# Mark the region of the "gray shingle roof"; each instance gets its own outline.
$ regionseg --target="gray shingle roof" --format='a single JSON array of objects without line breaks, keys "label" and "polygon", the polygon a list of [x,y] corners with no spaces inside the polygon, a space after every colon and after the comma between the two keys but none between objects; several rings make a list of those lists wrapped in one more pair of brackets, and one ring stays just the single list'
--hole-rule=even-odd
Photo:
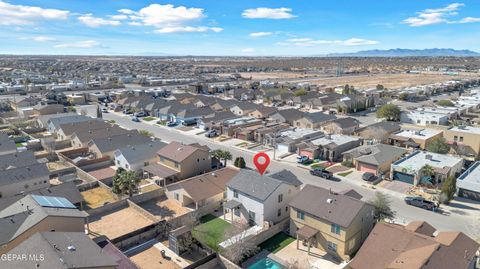
[{"label": "gray shingle roof", "polygon": [[241,169],[240,172],[235,175],[227,184],[228,187],[236,190],[263,201],[267,199],[282,183],[297,186],[302,183],[297,179],[288,177],[294,174],[289,174],[284,170],[278,173],[273,174],[275,178],[270,176],[262,175],[255,171],[245,169]]},{"label": "gray shingle roof", "polygon": [[316,218],[325,220],[329,222],[337,224],[343,227],[349,227],[352,222],[364,206],[371,206],[371,205],[347,195],[344,195],[332,192],[326,189],[310,185],[306,185],[298,195],[290,202],[290,206],[315,217]]},{"label": "gray shingle roof", "polygon": [[117,265],[114,258],[103,251],[96,243],[83,233],[79,232],[43,232],[35,234],[10,251],[10,253],[26,253],[31,255],[35,254],[39,256],[40,254],[44,254],[44,260],[40,262],[30,259],[18,260],[8,264],[13,268],[42,268],[46,269],[55,268],[64,269],[77,268],[91,268],[116,267]]},{"label": "gray shingle roof", "polygon": [[151,159],[157,156],[157,151],[164,147],[166,143],[159,141],[153,141],[150,143],[141,144],[137,145],[133,145],[119,149],[115,153],[115,157],[118,154],[122,154],[129,163],[137,163],[142,161]]},{"label": "gray shingle roof", "polygon": [[307,113],[303,116],[307,119],[313,123],[317,123],[324,122],[336,119],[336,118],[334,115],[326,114],[322,112],[317,112],[313,113]]},{"label": "gray shingle roof", "polygon": [[345,152],[342,154],[346,155],[350,155],[358,161],[365,163],[376,165],[380,165],[387,161],[400,157],[408,151],[403,148],[393,146],[384,144],[376,144],[374,145],[364,145]]},{"label": "gray shingle roof", "polygon": [[16,146],[12,139],[11,141],[6,133],[0,133],[0,154],[3,152],[7,152],[16,151]]},{"label": "gray shingle roof", "polygon": [[0,186],[8,185],[16,182],[30,180],[35,178],[39,178],[47,176],[48,177],[50,172],[45,164],[41,163],[36,163],[31,165],[23,167],[16,168],[0,171]]},{"label": "gray shingle roof", "polygon": [[143,135],[127,133],[128,134],[124,134],[108,137],[93,139],[88,143],[93,142],[101,152],[109,152],[130,145],[137,145],[142,144],[149,143],[153,140],[151,138]]},{"label": "gray shingle roof", "polygon": [[55,118],[50,118],[47,122],[53,124],[54,128],[57,129],[58,129],[61,124],[68,123],[73,123],[78,122],[91,120],[92,118],[82,115],[72,115],[68,116]]},{"label": "gray shingle roof", "polygon": [[9,168],[14,168],[23,167],[35,164],[38,162],[31,151],[25,151],[23,152],[19,152],[1,155],[0,156],[0,170],[5,170]]}]

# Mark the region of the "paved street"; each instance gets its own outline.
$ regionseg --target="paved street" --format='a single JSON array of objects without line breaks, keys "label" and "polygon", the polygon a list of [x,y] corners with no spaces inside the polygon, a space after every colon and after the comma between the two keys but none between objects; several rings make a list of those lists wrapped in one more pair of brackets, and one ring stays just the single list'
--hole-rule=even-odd
[{"label": "paved street", "polygon": [[[478,237],[480,234],[480,227],[476,228],[472,228],[474,224],[479,222],[479,205],[460,201],[453,201],[454,207],[447,207],[444,213],[436,213],[406,205],[403,201],[403,194],[385,189],[380,190],[391,197],[393,209],[397,212],[397,218],[396,222],[404,223],[414,220],[423,220],[427,221],[439,230],[453,230],[465,232],[473,237]],[[157,137],[166,142],[179,141],[187,144],[196,142],[207,145],[213,149],[225,149],[230,151],[234,158],[238,156],[244,157],[248,167],[253,167],[252,159],[255,152],[234,147],[232,145],[238,144],[233,141],[224,142],[220,143],[207,138],[202,135],[187,134],[181,131],[161,126],[156,126],[142,122],[138,123],[131,121],[130,117],[121,114],[113,113],[107,113],[103,115],[105,120],[115,120],[117,124],[129,129],[133,129],[146,130],[151,132]],[[352,188],[364,196],[366,201],[375,195],[376,190],[360,181],[341,177],[341,181],[330,181],[311,176],[307,170],[299,167],[294,163],[283,160],[272,161],[268,170],[274,172],[283,169],[287,169],[291,171],[304,183],[332,189],[334,191],[339,191]]]}]

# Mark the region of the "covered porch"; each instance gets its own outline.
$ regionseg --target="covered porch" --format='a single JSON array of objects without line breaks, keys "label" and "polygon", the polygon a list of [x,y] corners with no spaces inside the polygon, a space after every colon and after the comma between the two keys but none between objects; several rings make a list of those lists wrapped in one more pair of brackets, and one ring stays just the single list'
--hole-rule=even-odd
[{"label": "covered porch", "polygon": [[229,200],[223,204],[223,219],[228,222],[232,223],[238,222],[242,220],[241,213],[241,209],[242,203],[236,200]]},{"label": "covered porch", "polygon": [[154,180],[156,184],[162,187],[164,187],[169,184],[175,182],[176,178],[176,177],[179,173],[179,171],[177,171],[165,166],[158,163],[153,163],[143,168],[144,176],[146,178],[150,178]]},{"label": "covered porch", "polygon": [[315,229],[305,225],[298,230],[297,229],[296,236],[297,250],[301,249],[300,248],[300,241],[302,241],[302,244],[307,246],[307,251],[308,255],[311,255],[311,248],[316,246],[316,236],[319,232],[319,231]]}]

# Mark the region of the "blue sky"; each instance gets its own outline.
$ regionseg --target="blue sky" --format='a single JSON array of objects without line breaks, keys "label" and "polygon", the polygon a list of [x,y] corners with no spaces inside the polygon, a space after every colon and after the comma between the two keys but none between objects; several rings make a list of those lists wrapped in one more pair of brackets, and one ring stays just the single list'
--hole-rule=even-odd
[{"label": "blue sky", "polygon": [[303,0],[288,1],[270,0],[152,1],[130,0],[68,0],[62,1],[44,0],[40,1],[0,0],[0,54],[83,54],[128,55],[279,55],[319,55],[338,52],[350,52],[373,49],[407,48],[418,49],[439,47],[480,51],[480,1],[474,0],[457,2],[430,0],[379,1],[375,0],[337,0],[333,1]]}]

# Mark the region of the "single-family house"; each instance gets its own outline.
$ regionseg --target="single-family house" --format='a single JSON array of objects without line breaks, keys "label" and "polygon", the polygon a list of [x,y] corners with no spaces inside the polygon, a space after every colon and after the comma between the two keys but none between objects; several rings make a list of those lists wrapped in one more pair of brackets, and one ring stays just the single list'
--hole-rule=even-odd
[{"label": "single-family house", "polygon": [[160,141],[153,141],[149,143],[128,146],[116,150],[114,154],[115,158],[115,163],[116,167],[126,169],[124,170],[138,171],[152,163],[156,163],[159,160],[157,152],[163,147],[168,144]]},{"label": "single-family house", "polygon": [[152,142],[152,139],[149,137],[135,133],[126,133],[128,134],[123,134],[109,137],[95,138],[89,141],[87,145],[88,147],[88,151],[93,154],[95,158],[100,158],[108,156],[112,161],[114,158],[114,153],[116,149],[122,148],[126,146],[132,146],[142,144],[147,144]]},{"label": "single-family house", "polygon": [[375,144],[371,145],[363,145],[353,149],[343,152],[343,162],[349,162],[359,171],[365,172],[369,172],[375,175],[382,175],[386,174],[390,171],[390,167],[392,163],[400,159],[407,151],[406,149],[384,144]]},{"label": "single-family house", "polygon": [[59,128],[61,124],[70,123],[74,123],[79,122],[92,120],[92,118],[82,115],[64,115],[66,116],[59,117],[55,117],[48,119],[46,129],[51,133],[56,133]]},{"label": "single-family house", "polygon": [[[391,164],[390,177],[392,179],[415,185],[421,184],[424,185],[435,185],[440,184],[450,176],[456,176],[462,171],[464,160],[461,158],[449,155],[427,152],[418,150]],[[432,168],[432,174],[427,174],[424,168],[426,166]]]},{"label": "single-family house", "polygon": [[238,103],[237,103],[230,108],[230,111],[236,115],[241,116],[247,116],[252,112],[259,108],[259,105],[249,102],[240,102]]},{"label": "single-family house", "polygon": [[50,186],[49,179],[50,173],[45,163],[35,163],[27,166],[8,168],[4,170],[0,171],[0,197],[9,197],[21,194],[24,192],[45,188]]},{"label": "single-family house", "polygon": [[458,196],[473,200],[480,201],[480,162],[477,161],[458,177],[456,181],[457,194]]},{"label": "single-family house", "polygon": [[91,119],[91,120],[72,123],[68,123],[60,124],[59,127],[56,132],[58,141],[59,140],[70,140],[73,133],[77,131],[104,129],[111,128],[112,124],[105,122],[101,120]]},{"label": "single-family house", "polygon": [[213,209],[219,207],[220,205],[226,197],[226,193],[227,189],[226,185],[239,171],[238,169],[227,167],[225,168],[206,173],[190,178],[168,185],[165,193],[168,198],[177,201],[181,206],[188,207],[195,209],[206,207]]},{"label": "single-family house", "polygon": [[402,123],[406,123],[420,125],[424,126],[429,125],[448,125],[449,118],[449,114],[439,112],[441,111],[432,112],[420,110],[415,110],[411,111],[405,111],[401,113],[400,120]]},{"label": "single-family house", "polygon": [[269,118],[273,121],[280,123],[287,123],[293,126],[295,120],[297,120],[303,117],[304,114],[305,113],[297,109],[293,109],[289,109],[279,110],[271,115],[270,116]]},{"label": "single-family house", "polygon": [[0,212],[0,227],[2,227],[2,233],[0,233],[0,254],[4,254],[20,244],[26,239],[36,233],[49,231],[54,232],[85,232],[85,228],[87,213],[79,210],[65,198],[61,197],[52,197],[32,195],[29,194],[1,211]]},{"label": "single-family house", "polygon": [[76,148],[87,147],[90,140],[95,139],[110,137],[126,134],[138,134],[138,130],[130,130],[124,129],[116,125],[112,125],[106,124],[105,128],[93,129],[87,129],[87,128],[76,130],[70,135],[70,139],[72,147]]},{"label": "single-family house", "polygon": [[443,135],[446,140],[451,146],[455,153],[464,156],[475,157],[480,154],[480,128],[469,126],[461,125],[452,127],[444,131]]},{"label": "single-family house", "polygon": [[254,110],[249,113],[249,116],[259,119],[265,119],[270,116],[276,112],[277,112],[277,108],[273,107],[263,106],[259,106]]},{"label": "single-family house", "polygon": [[306,185],[292,200],[289,204],[290,209],[290,235],[297,237],[297,249],[301,243],[307,246],[309,253],[311,247],[319,249],[343,260],[350,260],[366,239],[373,228],[375,224],[374,215],[375,210],[373,206],[360,200],[361,196],[354,191],[347,191],[342,193],[338,193],[319,187],[311,185]]},{"label": "single-family house", "polygon": [[275,224],[289,217],[290,213],[289,203],[296,195],[300,191],[300,187],[302,183],[294,174],[287,170],[283,170],[273,174],[267,175],[261,175],[256,171],[241,169],[227,184],[227,201],[224,205],[225,215],[229,215],[232,222],[247,222],[251,225],[256,225],[264,228],[266,222],[270,224]]},{"label": "single-family house", "polygon": [[159,185],[164,186],[173,182],[208,172],[212,170],[212,159],[210,155],[210,149],[206,146],[200,146],[196,144],[187,145],[177,142],[172,142],[157,151],[159,161],[156,163],[151,163],[143,168],[144,172],[146,172],[156,180]]},{"label": "single-family house", "polygon": [[387,142],[390,135],[401,130],[401,128],[399,124],[395,122],[389,121],[381,121],[355,130],[353,135],[361,137],[366,144],[371,143],[382,143]]},{"label": "single-family house", "polygon": [[388,139],[388,143],[395,146],[407,148],[411,148],[416,149],[414,148],[426,149],[429,142],[433,139],[437,137],[441,137],[443,133],[443,130],[431,129],[405,129],[407,130],[402,130],[394,133],[390,135]]},{"label": "single-family house", "polygon": [[350,117],[346,117],[344,118],[338,118],[328,122],[322,125],[320,129],[324,132],[328,134],[338,134],[349,135],[353,134],[355,130],[359,128],[360,123],[357,119]]},{"label": "single-family house", "polygon": [[353,259],[346,267],[348,269],[381,269],[386,268],[409,269],[471,269],[476,267],[476,254],[480,245],[472,239],[461,232],[447,232],[443,231],[439,232],[435,235],[436,229],[426,222],[422,221],[414,221],[405,226],[396,224],[384,223],[377,223],[374,228]]},{"label": "single-family house", "polygon": [[337,134],[329,135],[328,134],[323,136],[307,142],[304,142],[298,145],[298,154],[302,156],[308,156],[313,159],[318,159],[331,161],[333,162],[341,160],[344,152],[357,147],[361,144],[361,140],[359,138],[350,136],[342,135],[335,135]]},{"label": "single-family house", "polygon": [[294,127],[309,129],[320,129],[321,126],[326,123],[335,119],[337,118],[335,116],[330,114],[326,114],[322,112],[316,112],[314,113],[305,113],[302,118],[298,119],[294,121]]}]

